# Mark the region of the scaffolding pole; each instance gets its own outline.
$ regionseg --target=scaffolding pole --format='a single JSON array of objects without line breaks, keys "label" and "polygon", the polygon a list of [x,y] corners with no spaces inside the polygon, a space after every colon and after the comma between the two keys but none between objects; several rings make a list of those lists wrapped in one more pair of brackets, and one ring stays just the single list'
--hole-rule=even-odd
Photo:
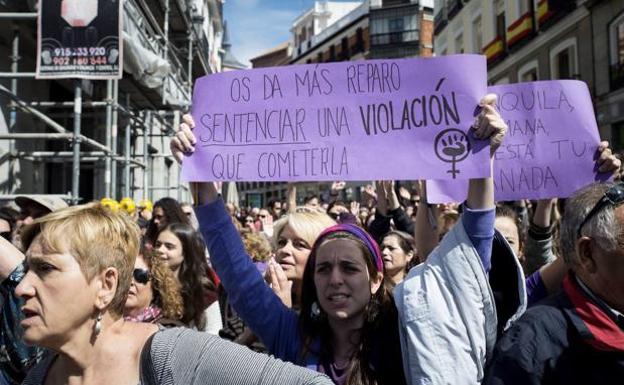
[{"label": "scaffolding pole", "polygon": [[[106,109],[106,117],[105,121],[106,127],[106,137],[105,139],[106,143],[106,147],[111,148],[112,105],[113,93],[113,89],[112,80],[108,79],[110,80],[106,80],[106,100],[107,104]],[[111,190],[111,158],[107,157],[105,161],[105,174],[104,193],[106,197],[112,197]]]},{"label": "scaffolding pole", "polygon": [[[46,158],[73,158],[73,151],[30,151],[28,152],[24,151],[20,151],[10,155],[17,157],[26,159],[27,158],[40,160]],[[106,155],[104,152],[93,151],[89,152],[81,152],[81,160],[92,158],[102,161],[102,157]],[[134,159],[130,159],[129,163],[137,167],[146,167],[143,163],[139,161]],[[125,161],[125,157],[117,156],[112,158],[118,161]]]},{"label": "scaffolding pole", "polygon": [[[169,29],[169,23],[170,7],[169,0],[164,0],[164,8],[165,6],[164,18],[163,33],[165,41],[163,49],[163,55],[165,60],[169,63],[168,54],[168,47],[169,43],[168,39]],[[166,101],[166,86],[167,82],[163,82],[163,87],[162,104],[164,105]]]},{"label": "scaffolding pole", "polygon": [[[150,198],[151,191],[162,187],[149,187],[154,183],[153,164],[156,158],[166,157],[170,159],[168,154],[150,154],[151,145],[155,143],[153,135],[155,131],[153,125],[157,120],[161,123],[160,128],[165,134],[169,134],[177,128],[157,110],[132,111],[128,94],[124,107],[118,103],[119,80],[107,81],[107,99],[103,101],[83,101],[81,80],[73,80],[74,100],[62,102],[43,101],[39,102],[25,102],[17,96],[19,79],[32,79],[36,77],[35,72],[18,72],[20,33],[16,28],[13,36],[10,72],[0,72],[0,79],[6,78],[10,79],[10,90],[0,84],[0,94],[6,93],[12,101],[10,105],[9,134],[0,135],[0,140],[7,140],[9,144],[9,180],[12,190],[16,177],[14,167],[16,159],[23,159],[48,162],[65,161],[72,157],[72,175],[71,200],[75,204],[80,202],[80,162],[101,162],[105,164],[105,192],[110,196],[115,196],[121,192],[121,187],[116,186],[118,162],[124,162],[124,195],[129,196],[136,188],[131,184],[133,167],[141,167],[143,171],[143,198]],[[184,59],[180,59],[172,53],[175,48],[169,40],[171,9],[171,0],[161,0],[165,14],[162,30],[148,7],[142,11],[155,28],[154,35],[159,35],[164,43],[162,52],[155,44],[148,45],[154,51],[163,55],[166,60],[176,64],[178,77],[170,77],[189,100],[193,77],[193,58],[199,52],[200,66],[205,66],[205,58],[201,56],[200,38],[194,26],[193,11],[192,7],[186,7],[188,12],[182,11],[181,16],[188,28],[187,74],[184,74]],[[103,144],[81,133],[81,122],[89,116],[83,114],[83,108],[106,108],[106,143]],[[71,144],[71,151],[17,151],[15,144],[19,139],[68,140]],[[56,132],[52,133],[16,133],[17,129],[18,111],[23,111],[32,115]],[[54,111],[45,113],[32,107],[49,108],[73,108],[73,131],[54,121]],[[143,126],[143,147],[142,162],[137,159],[136,149],[132,149],[132,130],[138,124]],[[0,12],[0,19],[25,20],[37,21],[37,12]],[[119,112],[129,116],[124,132],[123,153],[118,152],[118,126]],[[97,151],[80,152],[82,143]],[[168,173],[165,184],[171,189],[172,176]],[[162,100],[163,105],[167,103],[166,90],[164,85]],[[70,111],[64,111],[63,119],[68,117]],[[145,38],[148,43],[153,41],[149,35]],[[178,181],[181,167],[177,167]],[[180,6],[181,0],[173,1]],[[35,168],[35,177],[40,171]],[[145,31],[139,30],[144,37]],[[142,4],[146,4],[144,0],[140,0]],[[187,187],[181,186],[180,190]]]},{"label": "scaffolding pole", "polygon": [[[109,147],[113,156],[117,156],[117,148],[118,126],[118,111],[117,107],[118,103],[118,81],[116,78],[113,82],[113,103],[112,120],[111,135],[111,146]],[[111,167],[111,178],[112,182],[111,186],[110,195],[112,197],[117,197],[117,162],[113,161]]]},{"label": "scaffolding pole", "polygon": [[[59,133],[63,134],[70,133],[65,128],[55,121],[53,120],[43,113],[31,107],[25,102],[19,98],[13,93],[0,84],[0,91],[8,95],[16,104],[23,111],[33,115],[45,123],[45,124]],[[110,154],[110,149],[98,142],[83,135],[80,135],[81,141],[91,146],[102,150]],[[12,135],[23,135],[21,134],[9,134]],[[74,111],[76,107],[74,101]],[[74,138],[73,134],[70,138]]]},{"label": "scaffolding pole", "polygon": [[[128,119],[125,129],[124,136],[125,134],[124,147],[124,196],[130,197],[131,191],[130,185],[131,181],[130,167],[131,147],[131,121],[132,120]],[[126,93],[126,105],[129,109],[130,101],[130,95]]]},{"label": "scaffolding pole", "polygon": [[[147,110],[146,115],[146,123],[143,127],[143,163],[147,166],[148,164],[148,145],[147,141],[148,135],[148,129],[151,125],[152,119],[152,112]],[[150,199],[148,188],[149,176],[147,167],[146,167],[143,174],[143,199]]]},{"label": "scaffolding pole", "polygon": [[33,72],[20,72],[16,73],[10,72],[0,72],[0,78],[35,78],[36,74]]},{"label": "scaffolding pole", "polygon": [[14,19],[29,20],[36,19],[39,15],[35,12],[30,13],[22,12],[2,12],[4,13],[0,13],[0,19]]},{"label": "scaffolding pole", "polygon": [[0,140],[7,140],[30,139],[46,139],[50,140],[63,139],[71,140],[74,136],[74,134],[68,133],[11,133],[7,134],[0,134]]},{"label": "scaffolding pole", "polygon": [[[19,30],[15,29],[12,43],[11,72],[15,75],[18,71],[18,66],[20,58],[19,55]],[[17,125],[17,107],[13,101],[11,104],[9,119],[9,132],[15,132]],[[15,158],[11,158],[9,161],[9,167],[8,176],[10,189],[9,192],[13,193],[14,187]],[[11,79],[11,92],[16,95],[18,91],[17,77]],[[13,140],[9,140],[9,152],[12,153],[15,149],[15,144]]]},{"label": "scaffolding pole", "polygon": [[72,198],[73,204],[78,204],[80,198],[79,193],[80,171],[80,152],[81,130],[81,115],[82,111],[81,106],[82,99],[81,88],[81,80],[75,80],[74,83],[75,87],[74,108],[74,127],[73,150],[72,180]]}]

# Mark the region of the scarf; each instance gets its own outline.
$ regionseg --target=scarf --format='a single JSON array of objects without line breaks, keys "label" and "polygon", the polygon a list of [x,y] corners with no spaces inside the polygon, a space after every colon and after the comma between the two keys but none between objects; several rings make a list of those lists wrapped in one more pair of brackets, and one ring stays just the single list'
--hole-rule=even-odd
[{"label": "scarf", "polygon": [[132,316],[127,316],[123,318],[127,321],[136,322],[154,323],[161,318],[161,309],[154,304],[150,304],[150,305],[142,310],[138,315]]},{"label": "scarf", "polygon": [[590,299],[580,286],[575,282],[573,275],[569,275],[564,279],[563,286],[563,290],[572,303],[573,307],[572,311],[579,317],[583,325],[576,325],[580,327],[582,340],[597,350],[609,352],[624,352],[624,332],[618,325],[613,318],[609,316],[603,308]]}]

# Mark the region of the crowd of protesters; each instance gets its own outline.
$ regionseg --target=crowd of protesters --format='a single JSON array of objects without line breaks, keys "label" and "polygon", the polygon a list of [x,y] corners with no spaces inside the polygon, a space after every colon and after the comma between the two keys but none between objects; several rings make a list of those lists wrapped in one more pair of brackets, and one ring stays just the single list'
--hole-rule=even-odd
[{"label": "crowd of protesters", "polygon": [[[619,180],[621,164],[604,141],[595,153],[598,172],[615,174],[615,182],[590,184],[567,199],[495,202],[492,178],[470,179],[465,203],[437,205],[427,203],[426,181],[376,181],[361,188],[356,201],[344,182],[334,182],[329,190],[298,198],[297,183],[289,183],[286,197],[270,201],[263,207],[238,207],[237,202],[223,202],[214,183],[192,183],[193,204],[165,197],[157,202],[107,199],[70,208],[61,199],[44,196],[17,197],[17,209],[0,208],[0,274],[2,297],[0,320],[0,384],[138,384],[482,384],[621,384],[624,377],[624,198],[624,186]],[[495,100],[489,96],[484,99],[471,134],[490,141],[492,159],[508,128],[495,108]],[[187,115],[171,143],[172,153],[180,162],[194,150],[193,119]]]}]

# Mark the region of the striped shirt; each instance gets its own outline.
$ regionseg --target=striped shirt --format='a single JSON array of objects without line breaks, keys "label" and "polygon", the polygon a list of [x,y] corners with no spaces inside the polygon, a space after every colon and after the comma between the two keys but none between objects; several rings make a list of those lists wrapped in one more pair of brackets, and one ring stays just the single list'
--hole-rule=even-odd
[{"label": "striped shirt", "polygon": [[[276,359],[264,354],[256,353],[243,346],[232,343],[210,334],[183,328],[175,328],[158,331],[153,338],[150,351],[155,382],[150,382],[142,375],[139,385],[171,385],[175,384],[194,385],[206,384],[215,385],[332,385],[331,380],[322,374]],[[49,355],[32,369],[23,383],[25,385],[39,385],[44,383],[48,371],[56,355]],[[146,368],[145,362],[141,361],[142,373]]]}]

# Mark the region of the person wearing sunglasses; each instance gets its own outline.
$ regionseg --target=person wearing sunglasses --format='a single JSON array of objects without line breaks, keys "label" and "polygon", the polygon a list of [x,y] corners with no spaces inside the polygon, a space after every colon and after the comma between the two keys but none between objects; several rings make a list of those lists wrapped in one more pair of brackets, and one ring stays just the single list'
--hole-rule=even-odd
[{"label": "person wearing sunglasses", "polygon": [[568,272],[563,284],[562,291],[531,308],[510,328],[496,346],[484,385],[555,384],[577,385],[586,384],[622,384],[624,377],[624,183],[619,183],[592,184],[577,191],[566,203],[561,225],[561,250]]},{"label": "person wearing sunglasses", "polygon": [[156,258],[146,250],[143,250],[136,259],[127,300],[124,307],[124,317],[127,321],[157,323],[168,326],[182,326],[181,320],[183,313],[183,302],[180,292],[180,286],[172,272],[163,260]]}]

